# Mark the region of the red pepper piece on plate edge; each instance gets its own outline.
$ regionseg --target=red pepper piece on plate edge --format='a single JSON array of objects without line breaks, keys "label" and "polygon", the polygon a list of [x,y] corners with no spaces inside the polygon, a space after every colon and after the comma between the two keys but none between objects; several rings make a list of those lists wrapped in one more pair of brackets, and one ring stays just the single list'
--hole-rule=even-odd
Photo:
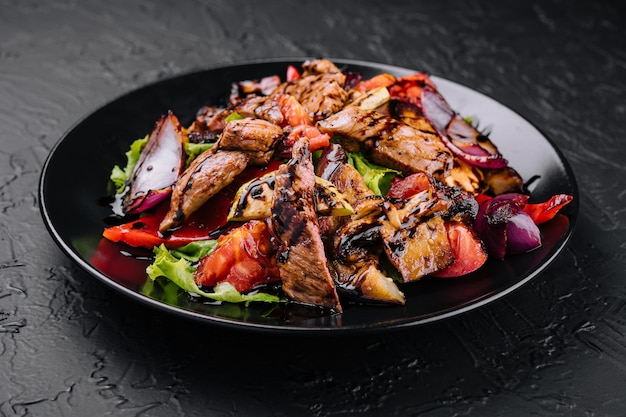
[{"label": "red pepper piece on plate edge", "polygon": [[[541,224],[553,219],[559,211],[573,200],[573,196],[566,194],[556,194],[546,201],[538,203],[528,203],[529,196],[521,194],[516,194],[515,196],[511,195],[514,199],[515,203],[519,205],[533,220],[536,225]],[[475,197],[480,206],[484,202],[492,199],[492,197],[484,194],[479,194]]]}]

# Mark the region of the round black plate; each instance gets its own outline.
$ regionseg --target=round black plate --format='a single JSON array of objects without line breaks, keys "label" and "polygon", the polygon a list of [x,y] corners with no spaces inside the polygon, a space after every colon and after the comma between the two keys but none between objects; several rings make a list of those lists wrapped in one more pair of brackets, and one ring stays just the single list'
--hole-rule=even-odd
[{"label": "round black plate", "polygon": [[[288,64],[300,66],[304,59],[273,60],[221,67],[183,75],[149,85],[122,96],[94,112],[78,123],[57,142],[44,165],[39,188],[40,205],[44,221],[54,239],[64,252],[89,274],[131,298],[180,316],[233,327],[262,330],[339,332],[380,330],[428,323],[468,311],[504,296],[539,274],[562,250],[572,232],[578,211],[578,190],[570,167],[551,141],[529,122],[505,106],[474,90],[439,77],[431,77],[454,109],[464,116],[471,116],[480,121],[481,126],[491,126],[491,137],[510,163],[526,180],[537,178],[531,183],[532,201],[543,201],[554,194],[565,193],[574,195],[574,201],[554,220],[542,226],[543,247],[527,254],[511,256],[503,261],[491,260],[476,273],[457,279],[424,279],[402,287],[407,297],[406,305],[401,307],[347,305],[340,315],[321,315],[300,311],[269,307],[259,302],[250,306],[225,304],[217,305],[193,301],[184,293],[161,282],[146,282],[145,267],[148,263],[130,248],[104,240],[100,235],[112,210],[102,201],[108,192],[107,186],[111,169],[116,164],[125,165],[125,153],[132,141],[149,133],[160,116],[170,110],[180,118],[182,125],[189,126],[200,106],[225,104],[232,82],[276,74],[284,76]],[[366,78],[385,71],[400,77],[416,70],[358,61],[334,60],[342,69],[361,72]]]}]

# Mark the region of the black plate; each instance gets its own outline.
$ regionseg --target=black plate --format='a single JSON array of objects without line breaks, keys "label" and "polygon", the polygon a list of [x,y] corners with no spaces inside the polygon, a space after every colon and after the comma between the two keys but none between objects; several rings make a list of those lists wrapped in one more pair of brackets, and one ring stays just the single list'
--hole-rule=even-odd
[{"label": "black plate", "polygon": [[[554,220],[542,226],[543,246],[531,253],[509,257],[503,261],[490,260],[484,267],[469,276],[456,279],[425,279],[402,287],[408,299],[404,307],[346,306],[343,314],[330,316],[309,315],[302,311],[269,310],[267,305],[259,303],[246,308],[242,305],[212,305],[190,301],[186,295],[167,286],[145,284],[145,261],[128,255],[126,247],[104,240],[100,237],[111,208],[101,202],[107,194],[108,179],[113,165],[126,163],[124,155],[132,141],[150,132],[159,116],[171,109],[187,127],[201,106],[223,104],[229,93],[232,82],[275,74],[284,75],[288,64],[299,66],[304,59],[264,61],[210,69],[158,82],[127,94],[98,109],[76,125],[58,141],[46,161],[40,180],[40,204],[43,218],[52,236],[65,253],[87,272],[104,283],[134,299],[181,316],[233,327],[280,331],[315,331],[336,332],[377,330],[428,323],[468,311],[504,296],[539,274],[562,250],[572,232],[578,211],[578,190],[570,167],[551,141],[525,119],[505,106],[474,90],[439,77],[431,77],[454,109],[463,115],[477,118],[483,126],[492,126],[491,138],[524,179],[537,178],[530,187],[534,201],[543,201],[554,194],[565,193],[573,195],[575,200]],[[361,72],[366,78],[385,71],[400,76],[416,72],[413,70],[359,61],[333,60],[343,69]]]}]

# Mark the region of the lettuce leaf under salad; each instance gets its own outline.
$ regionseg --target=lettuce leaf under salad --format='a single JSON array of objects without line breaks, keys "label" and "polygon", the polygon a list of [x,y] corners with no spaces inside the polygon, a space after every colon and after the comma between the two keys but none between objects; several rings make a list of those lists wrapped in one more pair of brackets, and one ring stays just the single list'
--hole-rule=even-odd
[{"label": "lettuce leaf under salad", "polygon": [[251,302],[260,302],[277,303],[282,301],[281,297],[261,292],[242,294],[237,291],[232,284],[224,282],[213,287],[213,292],[204,291],[198,287],[193,276],[196,269],[194,265],[199,259],[214,250],[217,245],[217,240],[197,241],[172,251],[162,244],[153,249],[155,256],[153,263],[148,266],[146,270],[149,279],[153,281],[160,277],[165,277],[187,292],[216,301],[235,303],[245,302],[247,306]]},{"label": "lettuce leaf under salad", "polygon": [[360,153],[348,153],[348,163],[356,168],[363,178],[368,188],[378,195],[386,195],[390,188],[393,180],[396,176],[401,175],[401,172],[390,168],[374,164],[369,161]]},{"label": "lettuce leaf under salad", "polygon": [[123,168],[117,165],[114,166],[111,173],[110,178],[116,190],[116,194],[120,194],[124,192],[128,183],[133,170],[139,159],[142,150],[148,141],[149,135],[147,135],[143,138],[137,139],[131,145],[129,150],[125,153],[127,160],[127,165]]}]

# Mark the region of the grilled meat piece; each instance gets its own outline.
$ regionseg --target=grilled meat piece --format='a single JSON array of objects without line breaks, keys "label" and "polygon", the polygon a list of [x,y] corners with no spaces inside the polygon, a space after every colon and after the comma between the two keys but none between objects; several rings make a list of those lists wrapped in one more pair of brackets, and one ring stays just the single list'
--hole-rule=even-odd
[{"label": "grilled meat piece", "polygon": [[236,176],[246,167],[249,159],[248,155],[242,152],[234,151],[218,151],[213,147],[197,157],[183,173],[175,185],[171,195],[170,209],[160,224],[158,229],[162,233],[166,233],[171,229],[179,225],[219,191],[231,183]]},{"label": "grilled meat piece", "polygon": [[283,136],[283,130],[278,126],[270,122],[261,119],[246,118],[242,119],[229,121],[222,132],[218,142],[217,147],[220,151],[227,150],[243,152],[249,156],[249,163],[255,165],[266,165],[272,157],[274,148],[276,144]]},{"label": "grilled meat piece", "polygon": [[374,194],[366,185],[363,178],[355,168],[348,164],[348,160],[347,155],[341,146],[337,144],[330,144],[322,153],[316,169],[316,174],[320,177],[332,182],[346,197],[351,205],[361,198]]},{"label": "grilled meat piece", "polygon": [[339,136],[357,142],[360,148],[373,162],[399,170],[406,174],[423,171],[439,179],[444,179],[454,164],[452,154],[436,134],[424,132],[374,110],[364,110],[356,106],[347,106],[345,109],[318,123],[318,127],[321,132]]},{"label": "grilled meat piece", "polygon": [[455,259],[448,238],[444,221],[441,216],[435,216],[410,228],[396,228],[390,221],[384,221],[380,231],[381,237],[387,257],[398,270],[405,282],[418,280],[424,276],[438,271],[453,263]]},{"label": "grilled meat piece", "polygon": [[272,223],[274,231],[282,246],[278,259],[278,263],[283,289],[288,296],[295,301],[329,308],[338,312],[342,310],[333,279],[329,270],[313,202],[315,181],[311,157],[306,140],[299,140],[294,146],[292,159],[287,163],[280,166],[275,175],[274,201],[272,209]]},{"label": "grilled meat piece", "polygon": [[219,134],[223,129],[225,125],[225,119],[231,114],[230,110],[217,107],[203,106],[197,113],[196,118],[187,130],[190,143],[198,143],[215,142]]},{"label": "grilled meat piece", "polygon": [[281,110],[280,104],[275,94],[270,96],[251,96],[245,99],[233,108],[233,112],[237,113],[244,117],[257,118],[265,120],[280,126],[282,126],[284,122],[284,116]]},{"label": "grilled meat piece", "polygon": [[303,73],[298,79],[281,84],[273,93],[282,93],[294,95],[305,109],[314,122],[323,119],[340,110],[348,98],[348,94],[344,88],[346,77],[331,61],[321,59],[307,61],[302,65]]}]

